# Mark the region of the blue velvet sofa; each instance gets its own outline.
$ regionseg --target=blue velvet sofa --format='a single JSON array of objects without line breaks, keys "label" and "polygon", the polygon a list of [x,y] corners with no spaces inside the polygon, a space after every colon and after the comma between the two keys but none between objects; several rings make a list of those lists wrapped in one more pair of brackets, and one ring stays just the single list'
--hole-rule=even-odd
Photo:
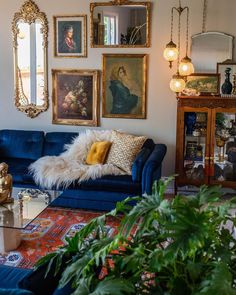
[{"label": "blue velvet sofa", "polygon": [[[110,175],[94,180],[85,181],[80,184],[75,183],[65,189],[61,188],[62,192],[61,196],[53,202],[52,206],[58,206],[74,208],[80,208],[98,210],[110,210],[114,208],[115,204],[128,196],[142,195],[144,193],[150,194],[154,180],[158,180],[161,176],[161,165],[166,152],[166,146],[163,144],[154,144],[153,139],[148,139],[145,143],[141,151],[136,158],[132,167],[132,175],[122,175],[116,176]],[[41,131],[7,130],[0,130],[0,162],[6,162],[9,166],[9,173],[12,174],[15,186],[30,187],[36,187],[32,177],[28,171],[28,166],[41,157],[48,155],[58,155],[64,151],[64,146],[72,141],[73,138],[79,134],[75,133],[55,132],[45,133]]]},{"label": "blue velvet sofa", "polygon": [[[155,144],[150,138],[144,145],[141,151],[135,160],[132,169],[132,175],[112,176],[111,175],[94,180],[87,181],[79,185],[75,183],[66,189],[62,188],[63,192],[60,197],[56,199],[52,205],[57,206],[71,207],[100,210],[109,210],[114,208],[116,202],[120,201],[128,196],[140,195],[144,193],[151,193],[152,184],[154,180],[158,180],[161,176],[161,165],[166,152],[166,146],[162,144]],[[28,166],[42,156],[51,155],[58,155],[64,151],[64,145],[70,143],[77,133],[50,132],[46,133],[39,131],[0,130],[0,162],[6,162],[9,166],[9,173],[12,174],[15,186],[22,187],[36,187],[31,175],[28,172]],[[30,270],[11,267],[0,265],[0,294],[17,295],[15,294],[28,295],[67,295],[73,293],[68,285],[63,290],[57,289],[58,279],[53,276],[46,279],[38,271],[34,273]]]}]

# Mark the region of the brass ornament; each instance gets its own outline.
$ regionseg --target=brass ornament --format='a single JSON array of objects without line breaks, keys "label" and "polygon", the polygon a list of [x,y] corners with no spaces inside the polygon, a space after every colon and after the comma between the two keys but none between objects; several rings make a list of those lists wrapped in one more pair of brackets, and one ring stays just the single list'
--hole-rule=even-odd
[{"label": "brass ornament", "polygon": [[13,184],[12,177],[9,173],[8,175],[8,166],[5,162],[1,162],[3,163],[0,163],[0,204],[9,203],[13,201],[12,196],[11,198],[12,192],[12,188]]},{"label": "brass ornament", "polygon": [[[15,13],[12,23],[13,42],[14,56],[14,64],[15,86],[15,105],[18,109],[20,111],[26,114],[29,118],[34,118],[42,112],[46,111],[49,105],[48,98],[48,59],[47,53],[48,45],[48,23],[47,18],[45,13],[40,11],[38,7],[34,1],[29,0],[24,3],[20,9],[20,11]],[[33,103],[29,103],[28,99],[25,94],[23,88],[21,74],[18,64],[18,45],[17,38],[19,33],[18,22],[22,21],[29,24],[29,25],[37,21],[35,20],[40,21],[41,27],[40,31],[43,37],[42,45],[44,58],[44,84],[43,88],[44,99],[43,97],[44,103],[39,106]]]}]

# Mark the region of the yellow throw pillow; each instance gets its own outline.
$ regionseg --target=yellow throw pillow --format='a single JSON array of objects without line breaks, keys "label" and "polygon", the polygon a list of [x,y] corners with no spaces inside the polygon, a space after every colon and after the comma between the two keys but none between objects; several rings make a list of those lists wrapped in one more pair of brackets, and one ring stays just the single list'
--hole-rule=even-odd
[{"label": "yellow throw pillow", "polygon": [[131,171],[133,162],[135,158],[141,149],[143,145],[147,138],[144,136],[136,136],[119,132],[118,132],[114,130],[112,132],[111,138],[112,144],[108,157],[107,162],[108,164],[112,164],[116,166],[128,174],[131,175]]},{"label": "yellow throw pillow", "polygon": [[97,142],[93,143],[87,155],[86,162],[86,164],[91,165],[100,164],[104,164],[110,148],[112,143],[107,141],[100,141],[102,142]]}]

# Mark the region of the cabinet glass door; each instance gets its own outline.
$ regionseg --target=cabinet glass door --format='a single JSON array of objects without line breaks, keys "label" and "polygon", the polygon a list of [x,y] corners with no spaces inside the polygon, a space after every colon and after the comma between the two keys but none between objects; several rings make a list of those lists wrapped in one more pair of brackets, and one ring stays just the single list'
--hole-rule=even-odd
[{"label": "cabinet glass door", "polygon": [[209,118],[210,114],[209,111],[200,111],[194,112],[185,111],[184,114],[183,131],[184,135],[183,142],[183,175],[187,182],[195,184],[200,183],[207,183],[208,179],[209,157],[209,145],[207,144],[210,131],[209,126]]},{"label": "cabinet glass door", "polygon": [[214,172],[211,178],[212,182],[233,182],[232,187],[236,186],[236,133],[236,112],[229,111],[225,112],[216,111],[213,116],[214,124],[214,128],[212,136],[211,151],[212,149],[211,156],[214,160],[213,165],[214,165],[213,170]]}]

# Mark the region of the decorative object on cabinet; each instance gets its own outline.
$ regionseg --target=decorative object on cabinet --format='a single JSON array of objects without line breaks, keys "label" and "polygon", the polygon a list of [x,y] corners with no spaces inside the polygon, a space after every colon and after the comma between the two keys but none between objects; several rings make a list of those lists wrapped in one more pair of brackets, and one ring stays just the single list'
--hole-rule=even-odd
[{"label": "decorative object on cabinet", "polygon": [[236,94],[236,81],[234,76],[236,75],[236,62],[235,64],[232,60],[228,60],[222,63],[217,63],[217,73],[221,74],[220,75],[220,88],[221,94]]},{"label": "decorative object on cabinet", "polygon": [[150,47],[150,33],[151,3],[146,1],[137,2],[126,0],[113,0],[115,1],[90,3],[90,37],[91,47],[107,47],[105,48],[114,47]]},{"label": "decorative object on cabinet", "polygon": [[95,70],[61,70],[52,70],[53,88],[53,95],[52,99],[53,103],[53,124],[77,125],[94,126],[98,126],[99,100],[99,71]]},{"label": "decorative object on cabinet", "polygon": [[[216,131],[216,137],[215,135],[216,140],[216,144],[219,149],[218,156],[218,160],[219,162],[223,162],[225,159],[225,143],[229,140],[230,136],[228,130],[224,129]],[[222,150],[221,148],[223,148],[223,152]]]},{"label": "decorative object on cabinet", "polygon": [[15,105],[18,110],[26,114],[28,117],[33,118],[37,116],[48,109],[48,59],[47,55],[48,43],[48,22],[45,13],[41,12],[36,4],[31,0],[27,0],[22,6],[19,12],[16,12],[12,23],[14,62],[14,71]]},{"label": "decorative object on cabinet", "polygon": [[185,89],[190,90],[194,89],[198,93],[200,93],[200,95],[219,95],[219,74],[201,73],[196,73],[186,77],[186,84]]},{"label": "decorative object on cabinet", "polygon": [[76,58],[87,57],[87,15],[68,15],[66,16],[54,16],[54,57],[63,57]]},{"label": "decorative object on cabinet", "polygon": [[[236,98],[226,98],[207,96],[194,97],[178,96],[178,102],[176,148],[176,172],[179,176],[176,179],[176,188],[180,186],[191,185],[199,186],[203,184],[212,185],[220,184],[225,187],[236,189],[236,172],[235,167],[236,163],[233,158],[234,155],[232,151],[229,153],[230,150],[234,150],[236,146],[236,133],[234,129],[236,114]],[[189,119],[194,117],[194,121]]]},{"label": "decorative object on cabinet", "polygon": [[208,1],[204,0],[203,3],[203,9],[202,32],[197,34],[193,35],[191,39],[191,53],[192,61],[194,65],[196,72],[201,73],[215,73],[215,66],[217,62],[224,62],[225,60],[229,60],[233,58],[234,36],[225,33],[214,31],[207,31],[207,23]]},{"label": "decorative object on cabinet", "polygon": [[147,54],[103,54],[103,117],[116,118],[123,118],[146,119],[146,98],[147,76]]}]

